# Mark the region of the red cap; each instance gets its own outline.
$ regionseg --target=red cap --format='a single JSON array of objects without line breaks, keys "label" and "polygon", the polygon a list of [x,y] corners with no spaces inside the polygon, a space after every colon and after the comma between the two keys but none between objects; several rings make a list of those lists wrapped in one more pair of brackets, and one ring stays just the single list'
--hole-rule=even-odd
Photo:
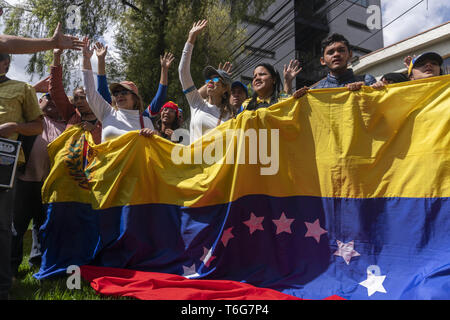
[{"label": "red cap", "polygon": [[179,108],[177,104],[171,101],[170,101],[166,103],[165,103],[162,108],[161,110],[165,108],[170,108],[176,111],[177,119],[179,115]]}]

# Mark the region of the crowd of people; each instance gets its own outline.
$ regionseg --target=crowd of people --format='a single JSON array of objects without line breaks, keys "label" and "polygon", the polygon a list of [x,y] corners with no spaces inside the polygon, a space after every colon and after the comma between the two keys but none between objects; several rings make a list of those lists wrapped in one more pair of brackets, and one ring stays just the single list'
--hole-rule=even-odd
[{"label": "crowd of people", "polygon": [[[105,69],[105,59],[108,47],[98,42],[92,45],[88,38],[81,39],[63,34],[59,23],[53,37],[46,39],[30,39],[4,35],[0,36],[0,137],[23,142],[18,161],[20,165],[13,188],[2,188],[0,194],[0,299],[7,299],[12,282],[23,259],[23,237],[29,225],[33,220],[33,243],[29,261],[30,265],[40,265],[40,250],[38,232],[46,217],[41,198],[42,185],[50,170],[50,161],[46,147],[69,127],[77,125],[90,132],[95,143],[99,144],[135,130],[145,137],[157,135],[177,143],[182,141],[174,139],[174,132],[181,127],[184,120],[182,109],[167,97],[168,71],[174,60],[173,53],[166,53],[160,57],[161,73],[158,89],[151,103],[146,107],[134,82],[126,80],[108,85]],[[408,74],[394,73],[385,74],[378,82],[372,75],[356,75],[347,67],[353,55],[348,41],[343,35],[333,34],[323,41],[320,63],[328,69],[328,76],[311,87],[304,87],[292,92],[292,82],[302,70],[297,60],[292,60],[283,68],[283,79],[278,71],[269,63],[261,63],[254,67],[251,97],[247,85],[232,79],[232,65],[228,62],[218,67],[206,66],[203,72],[205,83],[200,89],[195,86],[190,71],[191,58],[197,38],[208,25],[207,19],[194,23],[189,33],[181,57],[178,69],[180,82],[190,108],[190,144],[208,131],[244,112],[248,112],[267,107],[291,97],[297,99],[315,89],[346,87],[351,91],[360,90],[364,85],[379,89],[389,84],[427,78],[442,75],[443,58],[435,52],[428,52],[415,57],[406,57],[404,62],[408,69]],[[53,62],[50,68],[50,76],[33,86],[7,77],[11,59],[10,54],[31,53],[53,49]],[[61,56],[64,50],[80,50],[83,56],[82,76],[84,86],[77,88],[68,96],[63,87]],[[97,89],[91,62],[94,51],[98,58]],[[41,94],[38,101],[36,92]]]}]

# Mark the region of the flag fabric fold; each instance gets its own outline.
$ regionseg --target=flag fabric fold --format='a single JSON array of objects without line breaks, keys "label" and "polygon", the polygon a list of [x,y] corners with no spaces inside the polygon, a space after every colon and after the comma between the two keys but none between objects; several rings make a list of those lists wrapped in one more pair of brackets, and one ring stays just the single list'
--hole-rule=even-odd
[{"label": "flag fabric fold", "polygon": [[[322,299],[335,295],[348,299],[450,299],[450,220],[450,188],[449,75],[430,79],[391,85],[380,91],[365,87],[359,92],[349,92],[345,88],[314,90],[298,100],[291,99],[264,109],[244,113],[220,126],[189,146],[176,145],[158,137],[146,138],[133,131],[101,145],[93,145],[90,136],[75,127],[66,131],[49,146],[50,158],[54,160],[51,172],[43,187],[43,199],[47,207],[47,221],[41,230],[44,253],[41,269],[34,277],[40,279],[64,273],[69,265],[89,265],[93,267],[127,269],[141,280],[142,272],[202,281],[235,281],[305,299]],[[150,289],[137,294],[140,298],[158,299]],[[105,278],[96,285],[103,288],[104,281],[116,287],[121,285]],[[85,143],[90,144],[86,160],[81,150]]]}]

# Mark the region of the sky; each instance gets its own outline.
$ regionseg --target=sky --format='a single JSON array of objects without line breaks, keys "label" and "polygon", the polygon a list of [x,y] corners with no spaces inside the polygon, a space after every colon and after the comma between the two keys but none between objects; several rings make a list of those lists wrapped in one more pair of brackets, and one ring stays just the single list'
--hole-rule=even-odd
[{"label": "sky", "polygon": [[[410,8],[422,0],[381,0],[382,18],[383,31],[384,41],[384,45],[387,46],[432,28],[450,20],[450,0],[425,0],[416,7],[400,18],[391,24],[390,23]],[[15,55],[8,75],[10,78],[34,84],[39,80],[37,75],[32,76],[25,73],[25,67],[29,58],[29,55]],[[113,40],[113,32],[112,31],[104,35],[104,39],[111,49],[111,52],[114,45]],[[15,5],[23,0],[7,0],[8,3]],[[96,70],[97,66],[96,58],[94,53],[93,64],[93,69]],[[0,32],[3,31],[2,17],[0,17]],[[81,71],[75,69],[73,73],[81,75]]]}]

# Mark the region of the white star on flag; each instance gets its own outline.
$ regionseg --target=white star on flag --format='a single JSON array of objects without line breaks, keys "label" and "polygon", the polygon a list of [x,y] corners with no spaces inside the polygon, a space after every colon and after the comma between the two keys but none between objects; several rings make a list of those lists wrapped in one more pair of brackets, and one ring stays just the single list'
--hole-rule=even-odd
[{"label": "white star on flag", "polygon": [[386,275],[382,276],[380,275],[376,275],[371,271],[369,266],[367,273],[367,279],[358,284],[362,286],[366,287],[368,291],[368,295],[369,297],[375,293],[376,292],[387,293],[384,287],[383,288],[383,283],[386,277]]},{"label": "white star on flag", "polygon": [[316,243],[320,243],[320,238],[322,234],[326,233],[328,232],[324,229],[320,227],[320,224],[319,219],[317,219],[312,223],[305,222],[305,224],[307,228],[307,232],[305,235],[305,237],[312,237],[318,242]]},{"label": "white star on flag", "polygon": [[292,223],[295,219],[287,219],[287,218],[284,212],[282,212],[280,219],[276,220],[274,219],[272,220],[277,227],[276,235],[277,234],[284,232],[289,233],[291,234],[292,232],[290,227]]},{"label": "white star on flag", "polygon": [[203,255],[200,259],[204,264],[207,267],[209,267],[210,263],[217,257],[213,256],[212,255],[212,248],[210,249],[205,248],[207,247],[203,247],[204,251]]},{"label": "white star on flag", "polygon": [[343,258],[347,265],[349,265],[352,258],[352,257],[361,256],[358,252],[354,250],[354,242],[353,240],[348,243],[344,243],[338,240],[337,239],[338,249],[333,255],[340,256]]},{"label": "white star on flag", "polygon": [[249,231],[251,235],[255,230],[264,230],[263,225],[262,227],[262,222],[264,219],[264,217],[258,217],[252,212],[251,211],[251,216],[249,220],[242,222],[249,227]]},{"label": "white star on flag", "polygon": [[227,245],[229,240],[233,238],[234,238],[234,236],[231,232],[233,228],[234,227],[227,228],[229,229],[224,230],[223,234],[221,238],[221,240],[225,248]]},{"label": "white star on flag", "polygon": [[200,275],[196,272],[195,263],[190,267],[186,266],[183,266],[183,277],[185,277],[189,279],[195,277],[196,277]]}]

